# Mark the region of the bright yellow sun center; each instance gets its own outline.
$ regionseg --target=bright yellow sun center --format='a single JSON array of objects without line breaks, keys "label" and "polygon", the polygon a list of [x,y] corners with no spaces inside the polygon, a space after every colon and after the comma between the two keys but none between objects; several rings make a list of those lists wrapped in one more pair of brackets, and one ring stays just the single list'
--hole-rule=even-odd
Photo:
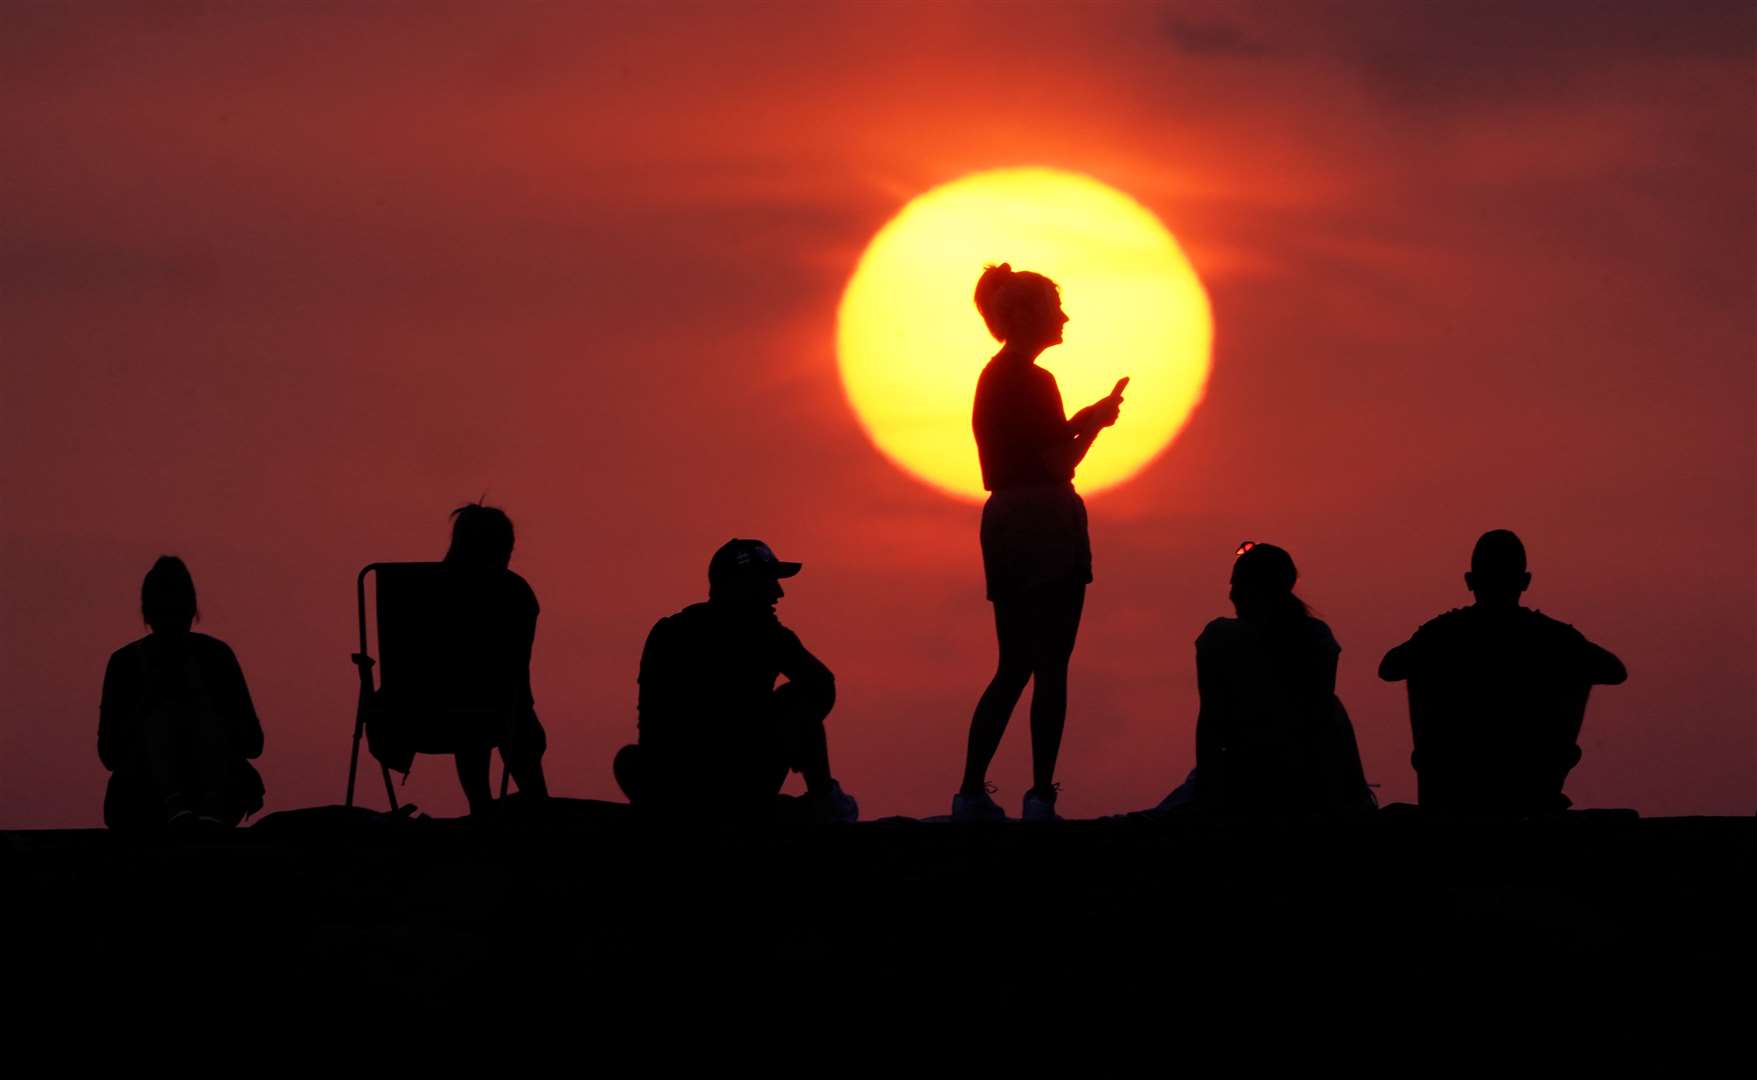
[{"label": "bright yellow sun center", "polygon": [[910,474],[947,493],[980,500],[983,492],[971,427],[972,399],[980,368],[998,349],[973,304],[974,286],[985,265],[996,262],[1041,273],[1058,282],[1068,322],[1063,343],[1045,350],[1038,362],[1056,376],[1068,414],[1107,395],[1119,377],[1130,376],[1120,421],[1102,434],[1077,472],[1077,486],[1086,493],[1127,481],[1171,442],[1201,398],[1210,368],[1211,318],[1206,292],[1174,238],[1151,212],[1124,194],[1086,175],[1043,168],[1014,168],[973,174],[930,190],[907,204],[868,244],[845,291],[838,314],[838,361],[846,393],[872,440],[886,456]]}]

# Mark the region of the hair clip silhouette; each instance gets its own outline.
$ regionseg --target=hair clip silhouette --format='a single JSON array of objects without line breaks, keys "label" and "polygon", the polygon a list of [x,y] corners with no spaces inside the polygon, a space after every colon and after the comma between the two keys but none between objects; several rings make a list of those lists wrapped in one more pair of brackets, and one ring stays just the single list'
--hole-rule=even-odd
[{"label": "hair clip silhouette", "polygon": [[1245,540],[1240,543],[1235,551],[1235,558],[1243,555],[1257,545],[1256,541]]}]

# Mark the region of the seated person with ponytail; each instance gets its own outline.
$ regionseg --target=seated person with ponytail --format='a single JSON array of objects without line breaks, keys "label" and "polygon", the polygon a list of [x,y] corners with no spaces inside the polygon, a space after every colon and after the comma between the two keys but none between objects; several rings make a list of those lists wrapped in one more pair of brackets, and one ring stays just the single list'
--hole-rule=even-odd
[{"label": "seated person with ponytail", "polygon": [[1271,544],[1246,542],[1238,548],[1231,576],[1230,598],[1238,617],[1211,620],[1196,642],[1200,706],[1196,736],[1197,765],[1189,783],[1162,806],[1173,806],[1191,796],[1200,809],[1229,813],[1296,814],[1370,810],[1375,804],[1363,774],[1352,726],[1334,690],[1340,647],[1329,629],[1293,591],[1298,572],[1288,552]]},{"label": "seated person with ponytail", "polygon": [[237,658],[223,640],[190,630],[199,615],[193,579],[181,559],[167,555],[157,560],[141,584],[141,612],[152,633],[117,650],[109,659],[102,686],[97,753],[111,775],[104,803],[105,825],[114,830],[151,831],[170,828],[228,829],[263,806],[263,782],[248,760],[261,755],[264,736]]}]

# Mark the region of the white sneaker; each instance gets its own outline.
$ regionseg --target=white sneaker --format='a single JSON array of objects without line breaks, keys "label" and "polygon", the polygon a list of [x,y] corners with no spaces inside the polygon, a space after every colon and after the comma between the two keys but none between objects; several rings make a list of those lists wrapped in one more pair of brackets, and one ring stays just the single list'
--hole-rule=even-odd
[{"label": "white sneaker", "polygon": [[1062,819],[1055,813],[1055,803],[1059,785],[1052,787],[1046,799],[1034,789],[1028,790],[1024,797],[1020,820],[1029,822],[1057,821]]},{"label": "white sneaker", "polygon": [[951,817],[954,822],[964,822],[1005,821],[1006,817],[1003,808],[991,797],[992,785],[987,790],[974,794],[956,793],[952,799]]},{"label": "white sneaker", "polygon": [[850,824],[858,821],[859,817],[858,803],[855,798],[845,792],[838,781],[832,780],[830,790],[820,797],[814,799],[814,819],[819,822],[837,824]]}]

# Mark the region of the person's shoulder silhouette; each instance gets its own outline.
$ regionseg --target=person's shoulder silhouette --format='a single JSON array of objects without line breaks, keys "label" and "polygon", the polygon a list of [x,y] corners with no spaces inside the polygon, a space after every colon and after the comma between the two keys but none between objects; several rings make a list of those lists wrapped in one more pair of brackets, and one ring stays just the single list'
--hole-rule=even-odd
[{"label": "person's shoulder silhouette", "polygon": [[[715,613],[708,603],[693,603],[656,620],[648,634],[637,679],[645,701],[657,701],[657,695],[674,696],[707,689],[702,666],[717,666],[727,660],[727,650],[719,646]],[[648,727],[657,727],[653,717],[643,715]],[[649,705],[646,714],[661,711]]]},{"label": "person's shoulder silhouette", "polygon": [[771,607],[713,601],[696,602],[655,621],[644,646],[638,680],[641,689],[643,733],[663,739],[681,726],[698,729],[695,737],[711,740],[733,735],[732,727],[722,718],[746,713],[769,694],[778,675],[788,669],[799,670],[797,656],[805,651],[797,636],[783,625]]},{"label": "person's shoulder silhouette", "polygon": [[[1209,622],[1197,638],[1198,647],[1221,649],[1239,648],[1250,642],[1265,640],[1270,632],[1260,625],[1236,617],[1216,617]],[[1328,624],[1315,616],[1307,614],[1276,630],[1281,637],[1289,639],[1294,643],[1320,649],[1328,647],[1340,650],[1340,646]]]},{"label": "person's shoulder silhouette", "polygon": [[1216,617],[1206,624],[1197,639],[1198,645],[1205,643],[1217,646],[1229,644],[1239,639],[1245,630],[1240,620],[1233,617]]},{"label": "person's shoulder silhouette", "polygon": [[1477,586],[1478,604],[1450,610],[1422,624],[1407,642],[1387,652],[1379,672],[1386,681],[1421,679],[1504,682],[1514,677],[1525,683],[1535,680],[1587,685],[1620,684],[1627,676],[1620,659],[1591,641],[1574,626],[1516,602],[1531,577],[1523,569],[1523,550],[1520,546],[1516,576],[1481,568],[1465,576]]},{"label": "person's shoulder silhouette", "polygon": [[704,601],[689,604],[670,615],[662,616],[655,624],[655,630],[662,628],[669,632],[697,634],[708,633],[725,627],[726,621],[718,616],[723,613],[712,604]]}]

